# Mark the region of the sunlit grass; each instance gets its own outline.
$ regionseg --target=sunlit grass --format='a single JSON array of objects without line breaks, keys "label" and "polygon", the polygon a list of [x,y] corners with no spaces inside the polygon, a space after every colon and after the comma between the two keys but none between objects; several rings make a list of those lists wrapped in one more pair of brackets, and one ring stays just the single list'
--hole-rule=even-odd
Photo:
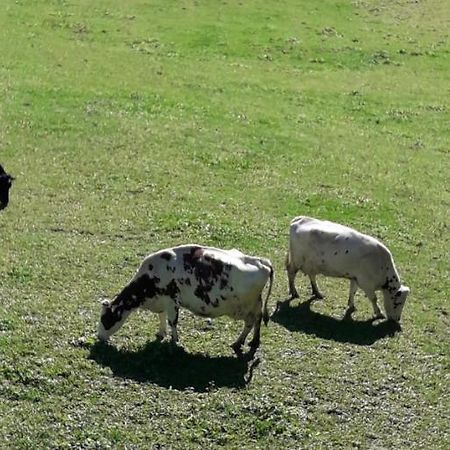
[{"label": "sunlit grass", "polygon": [[[16,177],[8,209],[0,213],[0,438],[4,448],[351,448],[448,448],[449,235],[448,82],[449,64],[448,9],[442,0],[413,3],[374,1],[230,2],[42,1],[5,3],[0,16],[2,59],[0,65],[0,162]],[[289,220],[301,214],[336,220],[378,237],[390,247],[403,280],[412,290],[405,308],[402,332],[391,336],[385,325],[364,323],[371,315],[370,303],[358,293],[355,325],[343,323],[348,287],[344,280],[319,279],[326,300],[307,306],[298,302],[280,310],[262,332],[261,361],[250,384],[245,386],[246,366],[234,358],[230,346],[242,325],[220,318],[208,332],[202,320],[183,311],[180,323],[181,348],[171,354],[167,346],[153,343],[158,318],[142,311],[134,315],[106,348],[94,343],[100,299],[113,297],[132,276],[144,255],[163,247],[189,242],[236,248],[272,259],[277,271],[270,309],[288,296],[284,264]],[[308,297],[306,278],[297,277],[302,300]]]}]

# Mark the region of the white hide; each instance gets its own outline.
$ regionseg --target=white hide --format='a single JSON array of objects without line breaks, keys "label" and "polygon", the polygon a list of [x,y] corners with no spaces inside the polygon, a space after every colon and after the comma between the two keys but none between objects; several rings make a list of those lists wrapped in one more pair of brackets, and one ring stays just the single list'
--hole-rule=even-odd
[{"label": "white hide", "polygon": [[319,298],[323,297],[317,287],[316,278],[319,274],[332,277],[346,278],[350,280],[349,306],[348,313],[354,312],[354,296],[358,287],[363,290],[371,302],[376,317],[383,317],[377,304],[375,291],[381,290],[383,294],[385,311],[388,318],[399,321],[403,307],[410,289],[402,285],[391,254],[383,244],[373,237],[363,234],[353,229],[336,223],[307,217],[297,217],[290,223],[290,233],[289,250],[286,263],[289,282],[289,291],[293,298],[299,297],[294,284],[295,275],[299,270],[309,276],[314,296]]}]

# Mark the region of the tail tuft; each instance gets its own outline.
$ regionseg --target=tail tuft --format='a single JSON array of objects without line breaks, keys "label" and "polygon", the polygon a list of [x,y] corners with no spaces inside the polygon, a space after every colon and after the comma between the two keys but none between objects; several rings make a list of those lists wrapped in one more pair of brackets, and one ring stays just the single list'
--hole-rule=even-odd
[{"label": "tail tuft", "polygon": [[270,278],[268,291],[264,302],[263,309],[263,320],[266,327],[270,319],[267,306],[269,297],[271,293],[273,283],[274,271],[273,267],[269,261],[268,267],[269,265],[270,273]]}]

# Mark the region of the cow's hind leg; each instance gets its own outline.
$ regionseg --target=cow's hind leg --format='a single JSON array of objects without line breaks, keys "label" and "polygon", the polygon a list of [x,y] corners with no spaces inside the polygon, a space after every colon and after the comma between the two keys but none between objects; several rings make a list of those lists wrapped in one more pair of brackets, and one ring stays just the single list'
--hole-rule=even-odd
[{"label": "cow's hind leg", "polygon": [[297,289],[296,291],[295,283],[296,271],[289,267],[287,267],[287,271],[289,287],[289,293],[291,300],[295,299],[300,297],[299,296]]},{"label": "cow's hind leg", "polygon": [[312,299],[322,299],[325,297],[320,293],[316,280],[316,276],[314,273],[313,275],[309,275],[311,285],[312,293]]},{"label": "cow's hind leg", "polygon": [[350,286],[349,291],[348,306],[345,314],[345,318],[350,318],[351,316],[356,310],[354,303],[354,297],[356,293],[358,287],[355,279],[350,279]]},{"label": "cow's hind leg", "polygon": [[295,287],[295,279],[297,271],[292,262],[290,259],[290,252],[288,252],[286,256],[286,260],[285,265],[288,277],[289,290],[290,300],[292,300],[296,298],[299,298],[299,295]]},{"label": "cow's hind leg", "polygon": [[253,315],[249,315],[245,320],[244,327],[243,331],[241,333],[238,338],[231,346],[232,348],[235,352],[237,356],[241,357],[242,355],[242,346],[243,346],[248,335],[253,327],[255,323],[255,318]]},{"label": "cow's hind leg", "polygon": [[260,314],[257,314],[256,319],[254,323],[254,326],[253,337],[249,344],[250,348],[249,355],[251,357],[253,357],[259,347],[260,343],[260,333],[262,318],[262,313],[258,313]]}]

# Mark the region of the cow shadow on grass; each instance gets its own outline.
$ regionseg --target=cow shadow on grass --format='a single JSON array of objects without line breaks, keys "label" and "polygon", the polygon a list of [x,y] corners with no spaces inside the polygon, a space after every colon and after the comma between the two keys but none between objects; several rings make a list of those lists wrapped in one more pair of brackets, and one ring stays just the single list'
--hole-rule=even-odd
[{"label": "cow shadow on grass", "polygon": [[272,315],[271,320],[281,325],[290,331],[303,333],[316,336],[325,339],[343,343],[350,343],[365,346],[371,345],[380,339],[390,336],[394,336],[396,332],[402,331],[398,323],[391,321],[383,321],[375,324],[373,319],[362,321],[354,320],[345,316],[343,319],[337,319],[311,310],[312,298],[295,306],[290,306],[290,301],[278,302],[276,311]]},{"label": "cow shadow on grass", "polygon": [[163,387],[179,390],[191,389],[197,392],[204,392],[219,387],[243,388],[250,382],[254,366],[258,364],[260,360],[249,361],[243,358],[218,356],[210,356],[203,354],[192,354],[187,352],[181,347],[158,341],[153,341],[136,351],[124,349],[118,349],[111,345],[99,342],[91,346],[89,357],[101,365],[110,368],[115,376],[142,382],[154,383]]}]

